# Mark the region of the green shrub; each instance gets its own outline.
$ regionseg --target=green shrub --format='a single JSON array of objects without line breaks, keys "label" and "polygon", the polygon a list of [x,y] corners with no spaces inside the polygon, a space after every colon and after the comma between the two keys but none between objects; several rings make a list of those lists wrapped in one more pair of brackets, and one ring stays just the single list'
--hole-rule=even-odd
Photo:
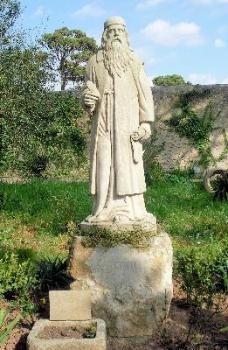
[{"label": "green shrub", "polygon": [[38,177],[42,176],[42,174],[46,169],[48,165],[49,160],[46,154],[32,154],[31,158],[28,158],[26,165],[27,168],[30,173],[31,174]]},{"label": "green shrub", "polygon": [[45,292],[50,290],[51,289],[55,289],[64,288],[69,285],[69,283],[71,280],[67,274],[67,271],[68,261],[66,258],[62,258],[58,256],[55,258],[47,258],[40,261],[38,265],[38,273],[37,275],[40,282],[40,287],[41,291]]},{"label": "green shrub", "polygon": [[0,212],[3,208],[5,203],[6,197],[5,193],[4,192],[0,192]]},{"label": "green shrub", "polygon": [[198,97],[202,98],[208,95],[207,91],[199,92],[193,90],[190,92],[181,96],[178,104],[177,102],[177,107],[180,108],[180,111],[174,113],[170,119],[167,124],[173,128],[180,136],[188,138],[197,149],[198,149],[200,157],[199,164],[205,167],[214,162],[214,160],[211,151],[211,147],[209,139],[209,136],[212,130],[213,120],[217,118],[221,112],[219,111],[217,115],[213,115],[213,110],[211,102],[209,102],[204,111],[203,115],[199,116],[192,108],[192,102]]},{"label": "green shrub", "polygon": [[35,289],[38,285],[38,281],[36,275],[36,270],[34,264],[31,260],[24,261],[20,261],[18,255],[12,252],[3,255],[0,260],[0,295],[7,300],[12,301],[16,301],[20,306],[23,305],[23,309],[31,308],[31,300],[30,295],[31,291]]},{"label": "green shrub", "polygon": [[220,243],[203,246],[193,247],[191,246],[178,248],[176,252],[176,257],[175,272],[176,276],[180,278],[182,288],[186,293],[188,302],[202,307],[205,303],[207,307],[211,306],[217,293],[226,293],[228,290],[228,242],[220,242]]},{"label": "green shrub", "polygon": [[158,76],[153,79],[153,81],[154,85],[161,86],[176,86],[190,84],[189,82],[187,83],[182,76],[177,74],[172,74],[174,75],[170,75]]},{"label": "green shrub", "polygon": [[145,171],[145,178],[147,186],[149,186],[153,184],[157,181],[161,181],[164,180],[166,175],[164,170],[163,170],[161,166],[158,162],[154,161],[150,164],[151,165],[147,167]]},{"label": "green shrub", "polygon": [[204,118],[199,118],[196,113],[192,110],[188,108],[185,108],[182,112],[181,114],[174,114],[170,120],[169,121],[169,125],[175,129],[180,135],[180,136],[184,136],[193,141],[196,142],[203,140],[208,137],[209,130],[211,130],[211,122],[209,125],[209,122],[206,128],[205,123],[205,122]]},{"label": "green shrub", "polygon": [[0,53],[0,92],[0,171],[3,173],[9,170],[15,170],[26,174],[30,174],[40,176],[48,168],[73,170],[85,160],[86,135],[88,131],[87,120],[82,119],[82,109],[80,105],[80,101],[71,93],[59,93],[48,90],[47,86],[51,79],[51,75],[47,68],[46,55],[37,49],[31,48],[24,50],[14,49],[10,50],[6,50]]}]

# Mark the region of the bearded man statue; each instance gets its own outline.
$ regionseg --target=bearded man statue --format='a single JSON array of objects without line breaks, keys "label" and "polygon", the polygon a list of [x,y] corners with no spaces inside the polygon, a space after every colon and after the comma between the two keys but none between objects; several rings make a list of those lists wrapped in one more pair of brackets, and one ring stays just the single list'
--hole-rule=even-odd
[{"label": "bearded man statue", "polygon": [[91,149],[90,156],[91,167],[90,178],[91,192],[94,196],[94,204],[92,214],[85,220],[91,224],[102,223],[111,223],[132,224],[140,222],[149,222],[155,225],[156,221],[155,217],[146,211],[143,194],[146,189],[143,164],[143,150],[142,143],[151,136],[151,124],[154,120],[154,107],[151,89],[143,68],[143,64],[129,47],[128,36],[124,19],[120,17],[111,17],[105,22],[101,49],[89,61],[87,67],[86,81],[82,95],[82,103],[84,108],[92,117]]}]

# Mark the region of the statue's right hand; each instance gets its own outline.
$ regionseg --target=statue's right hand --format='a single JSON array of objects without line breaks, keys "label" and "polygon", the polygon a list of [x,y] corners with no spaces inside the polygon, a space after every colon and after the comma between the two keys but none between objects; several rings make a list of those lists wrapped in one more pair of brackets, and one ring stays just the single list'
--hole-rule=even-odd
[{"label": "statue's right hand", "polygon": [[85,91],[83,95],[83,101],[86,107],[87,106],[91,106],[95,105],[99,98],[100,97],[94,94],[89,91]]},{"label": "statue's right hand", "polygon": [[100,98],[100,94],[95,84],[91,81],[87,81],[83,90],[82,96],[82,100],[84,105],[89,111],[91,114],[94,110],[97,102]]}]

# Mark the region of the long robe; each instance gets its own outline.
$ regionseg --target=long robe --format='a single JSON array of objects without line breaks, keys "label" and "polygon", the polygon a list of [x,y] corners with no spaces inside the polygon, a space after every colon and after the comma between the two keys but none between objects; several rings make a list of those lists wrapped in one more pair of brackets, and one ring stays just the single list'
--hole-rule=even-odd
[{"label": "long robe", "polygon": [[90,179],[91,193],[96,195],[97,191],[97,177],[99,173],[97,158],[97,151],[99,143],[100,131],[107,132],[110,136],[112,147],[112,166],[114,174],[114,193],[118,196],[125,196],[141,194],[146,190],[143,165],[143,153],[141,141],[136,143],[137,159],[135,161],[133,145],[131,141],[131,134],[136,131],[141,123],[151,123],[154,119],[154,107],[151,89],[142,64],[140,60],[132,53],[133,60],[128,69],[121,77],[118,76],[112,77],[107,70],[104,65],[103,51],[101,50],[89,60],[87,67],[87,74],[86,79],[91,81],[96,85],[101,97],[97,105],[93,118],[91,137],[90,159],[91,165]]}]

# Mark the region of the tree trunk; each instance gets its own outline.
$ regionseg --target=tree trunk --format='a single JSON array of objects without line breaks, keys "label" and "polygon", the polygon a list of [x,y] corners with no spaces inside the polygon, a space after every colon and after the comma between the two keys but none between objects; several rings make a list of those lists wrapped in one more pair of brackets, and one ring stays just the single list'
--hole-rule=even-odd
[{"label": "tree trunk", "polygon": [[64,91],[66,87],[67,81],[65,77],[61,77],[61,91]]}]

